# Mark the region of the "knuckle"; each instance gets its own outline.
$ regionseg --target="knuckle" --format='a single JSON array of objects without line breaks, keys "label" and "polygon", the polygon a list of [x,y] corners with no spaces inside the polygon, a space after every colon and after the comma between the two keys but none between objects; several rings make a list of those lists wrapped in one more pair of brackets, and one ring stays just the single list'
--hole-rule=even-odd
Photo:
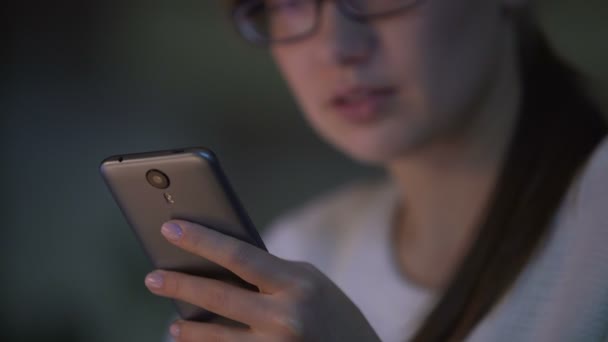
[{"label": "knuckle", "polygon": [[318,268],[312,264],[307,262],[298,262],[298,264],[301,270],[301,272],[307,275],[312,276],[316,276],[319,272]]},{"label": "knuckle", "polygon": [[316,267],[311,264],[307,263],[300,263],[299,271],[296,276],[292,281],[293,288],[292,289],[299,299],[306,299],[317,296],[321,290],[321,283],[318,275],[318,271]]},{"label": "knuckle", "polygon": [[275,321],[277,325],[277,331],[281,341],[302,341],[315,340],[314,336],[310,335],[311,331],[306,327],[315,321],[315,313],[310,310],[321,300],[323,300],[324,290],[322,274],[314,265],[304,262],[294,262],[294,272],[291,278],[291,286],[286,292],[282,299],[282,304],[275,317]]},{"label": "knuckle", "polygon": [[298,297],[298,298],[305,299],[315,296],[318,291],[318,286],[317,282],[312,279],[308,278],[299,278],[294,285],[294,290]]},{"label": "knuckle", "polygon": [[300,310],[299,310],[297,305],[286,305],[281,312],[276,312],[273,320],[275,323],[276,330],[281,339],[281,340],[294,341],[301,341],[304,337],[304,321]]}]

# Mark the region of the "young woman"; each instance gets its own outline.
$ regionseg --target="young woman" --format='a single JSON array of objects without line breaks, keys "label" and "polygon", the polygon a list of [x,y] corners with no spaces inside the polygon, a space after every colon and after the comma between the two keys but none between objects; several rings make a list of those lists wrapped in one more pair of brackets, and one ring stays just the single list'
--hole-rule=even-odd
[{"label": "young woman", "polygon": [[271,255],[195,224],[183,221],[170,221],[160,231],[178,246],[221,264],[259,288],[261,293],[247,291],[215,280],[158,270],[147,276],[146,285],[158,295],[185,300],[245,325],[177,321],[169,329],[177,341],[452,341],[602,341],[608,337],[608,142],[602,142],[607,127],[599,112],[577,84],[577,76],[552,51],[532,18],[532,4],[525,0],[245,0],[232,3],[237,26],[247,39],[268,46],[310,124],[331,144],[360,162],[383,166],[389,174],[386,181],[351,185],[284,216],[270,229],[266,239]]}]

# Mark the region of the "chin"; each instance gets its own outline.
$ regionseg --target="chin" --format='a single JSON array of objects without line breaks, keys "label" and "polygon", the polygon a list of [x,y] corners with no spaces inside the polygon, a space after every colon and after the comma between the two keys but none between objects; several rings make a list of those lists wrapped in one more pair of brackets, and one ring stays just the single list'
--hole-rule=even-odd
[{"label": "chin", "polygon": [[347,141],[335,142],[333,145],[344,154],[356,161],[363,164],[373,166],[382,166],[388,164],[389,162],[402,156],[407,147],[400,144],[396,144],[383,140],[374,140],[376,139],[367,140],[359,139],[354,141]]},{"label": "chin", "polygon": [[348,153],[347,155],[352,159],[357,162],[364,165],[381,167],[389,163],[389,161],[392,159],[385,156],[377,154],[365,153],[353,154],[355,153]]},{"label": "chin", "polygon": [[417,153],[432,141],[432,137],[431,132],[422,125],[388,125],[381,129],[353,132],[344,132],[330,136],[326,136],[328,142],[343,153],[358,162],[369,165],[381,166],[386,165],[398,159],[402,159]]}]

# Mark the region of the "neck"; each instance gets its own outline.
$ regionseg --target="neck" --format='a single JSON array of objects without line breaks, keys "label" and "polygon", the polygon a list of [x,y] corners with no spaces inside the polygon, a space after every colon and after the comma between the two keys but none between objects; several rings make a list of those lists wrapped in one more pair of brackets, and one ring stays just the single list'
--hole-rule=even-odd
[{"label": "neck", "polygon": [[447,284],[453,272],[474,242],[477,227],[483,217],[485,208],[497,179],[518,113],[520,97],[516,65],[502,68],[493,88],[482,102],[465,131],[456,132],[448,139],[431,143],[391,162],[388,166],[388,171],[399,188],[401,198],[394,229],[400,266],[410,279],[422,286],[438,290]]}]

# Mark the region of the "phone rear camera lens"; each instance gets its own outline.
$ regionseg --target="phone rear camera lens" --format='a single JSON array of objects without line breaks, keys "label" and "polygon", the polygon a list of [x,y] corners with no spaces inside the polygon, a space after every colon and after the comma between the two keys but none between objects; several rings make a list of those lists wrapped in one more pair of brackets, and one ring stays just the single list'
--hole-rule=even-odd
[{"label": "phone rear camera lens", "polygon": [[162,172],[158,170],[154,169],[147,171],[146,176],[148,183],[154,187],[161,189],[165,189],[169,187],[170,183],[169,178]]}]

